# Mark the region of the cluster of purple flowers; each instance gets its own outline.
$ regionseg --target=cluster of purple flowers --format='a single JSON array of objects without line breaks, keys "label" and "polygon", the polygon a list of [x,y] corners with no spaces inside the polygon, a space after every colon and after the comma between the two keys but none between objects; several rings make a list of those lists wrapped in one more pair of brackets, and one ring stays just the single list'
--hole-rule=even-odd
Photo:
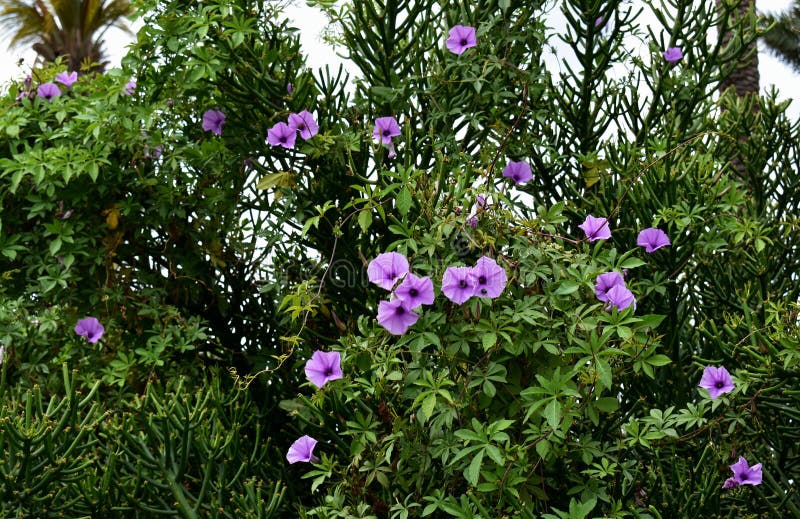
[{"label": "cluster of purple flowers", "polygon": [[[401,335],[420,318],[414,310],[421,305],[433,303],[435,297],[433,283],[429,277],[421,278],[409,272],[408,260],[401,254],[394,252],[380,254],[371,261],[368,267],[369,280],[384,289],[392,291],[391,298],[379,304],[377,321],[392,334]],[[483,255],[473,267],[448,267],[444,273],[441,286],[442,293],[451,301],[460,305],[474,296],[485,298],[497,298],[503,291],[507,282],[506,271],[493,259]],[[403,280],[395,287],[396,282]]]},{"label": "cluster of purple flowers", "polygon": [[[708,390],[709,396],[712,400],[717,398],[721,395],[732,391],[736,388],[731,375],[724,366],[706,366],[704,370],[698,386]],[[738,461],[729,467],[733,472],[733,476],[727,479],[723,485],[723,489],[727,489],[734,488],[741,485],[759,485],[762,481],[762,466],[761,462],[750,467],[744,457],[740,456]]]},{"label": "cluster of purple flowers", "polygon": [[395,335],[400,335],[406,332],[408,328],[417,322],[419,315],[413,310],[420,306],[432,304],[434,300],[434,294],[433,283],[429,277],[420,278],[409,271],[409,263],[404,255],[394,252],[380,254],[371,261],[368,267],[368,276],[369,280],[384,289],[392,292],[389,301],[380,301],[377,317],[378,322],[391,333]]},{"label": "cluster of purple flowers", "polygon": [[289,115],[288,122],[278,122],[273,127],[268,130],[267,141],[271,146],[281,146],[288,149],[292,149],[295,144],[298,132],[303,140],[309,140],[319,132],[319,127],[310,111],[304,110],[299,113],[294,113]]},{"label": "cluster of purple flowers", "polygon": [[[306,363],[305,372],[308,378],[317,388],[321,388],[328,382],[343,378],[340,353],[336,351],[328,352],[317,350]],[[303,435],[294,442],[287,451],[286,458],[290,465],[299,462],[307,462],[316,463],[321,460],[312,452],[319,441],[307,435]]]},{"label": "cluster of purple flowers", "polygon": [[[635,295],[626,287],[623,275],[613,271],[601,274],[596,278],[595,293],[598,300],[606,303],[606,309],[616,308],[619,312],[632,305],[636,308]],[[610,224],[606,218],[588,215],[585,220],[579,227],[583,230],[588,241],[592,242],[596,240],[611,238]],[[647,253],[651,253],[660,248],[672,244],[665,232],[657,228],[648,228],[641,231],[637,238],[637,245],[644,247]]]},{"label": "cluster of purple flowers", "polygon": [[[57,97],[59,97],[62,93],[56,82],[61,84],[67,88],[71,87],[79,79],[76,71],[70,73],[63,71],[55,76],[55,82],[49,82],[41,83],[36,90],[36,97],[40,97],[50,102]],[[33,97],[33,93],[31,89],[32,78],[31,75],[27,75],[24,81],[24,88],[15,99],[18,101],[24,98]]]}]

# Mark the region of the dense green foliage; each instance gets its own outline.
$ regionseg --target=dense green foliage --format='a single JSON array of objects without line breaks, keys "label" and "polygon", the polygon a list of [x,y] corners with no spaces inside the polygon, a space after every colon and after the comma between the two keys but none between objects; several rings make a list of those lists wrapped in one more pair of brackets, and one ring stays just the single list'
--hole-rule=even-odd
[{"label": "dense green foliage", "polygon": [[[145,23],[121,70],[83,77],[51,102],[31,95],[17,100],[21,80],[0,101],[0,344],[3,348],[0,422],[0,515],[15,516],[436,517],[800,517],[798,430],[798,277],[800,129],[771,94],[756,101],[717,95],[717,87],[757,34],[750,18],[736,22],[730,49],[709,40],[734,7],[679,0],[650,6],[660,25],[641,29],[638,12],[622,1],[574,0],[562,3],[566,29],[556,36],[545,25],[554,2],[402,0],[315,2],[332,19],[333,35],[361,72],[353,90],[343,71],[307,70],[295,31],[284,21],[279,4],[255,0],[214,0],[201,3],[142,1]],[[374,320],[378,305],[389,294],[366,280],[366,262],[390,249],[407,255],[414,273],[432,277],[438,297],[404,335],[392,336]],[[495,258],[510,280],[501,296],[454,305],[440,293],[445,268],[472,264],[483,255]],[[313,111],[321,133],[288,149],[266,144],[267,129],[301,110]],[[595,298],[595,278],[609,271],[624,272],[638,305],[618,313]],[[314,350],[341,351],[344,377],[316,389],[302,371]],[[736,390],[712,401],[696,384],[707,365],[725,365],[735,376]],[[763,484],[721,490],[739,454],[763,466]],[[401,121],[395,159],[371,139],[375,118],[392,115]],[[317,464],[287,464],[286,449],[304,433],[319,440]],[[476,26],[478,45],[457,56],[443,42],[455,24]],[[612,238],[588,243],[578,226],[588,214],[610,218]],[[639,230],[658,226],[673,242],[650,255],[635,244]],[[106,326],[102,341],[90,344],[72,331],[78,318],[94,315]],[[530,162],[534,179],[518,187],[500,174],[509,160]],[[227,115],[220,135],[201,129],[201,118],[211,108]],[[64,68],[58,64],[33,71],[33,91]],[[660,53],[669,46],[682,46],[685,57],[673,66]]]}]

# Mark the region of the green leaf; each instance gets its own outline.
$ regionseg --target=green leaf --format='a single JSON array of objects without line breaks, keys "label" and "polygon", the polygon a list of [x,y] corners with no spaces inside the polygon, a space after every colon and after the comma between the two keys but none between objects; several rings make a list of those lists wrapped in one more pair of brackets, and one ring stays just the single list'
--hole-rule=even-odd
[{"label": "green leaf", "polygon": [[560,295],[567,295],[576,292],[580,287],[580,283],[573,281],[565,281],[560,284],[558,289],[553,294]]},{"label": "green leaf", "polygon": [[358,217],[358,223],[361,229],[362,233],[366,233],[371,225],[373,219],[370,208],[365,208],[360,211]]},{"label": "green leaf", "polygon": [[480,470],[482,463],[484,455],[484,451],[479,451],[475,456],[469,465],[464,471],[464,475],[466,480],[473,486],[477,486],[480,475]]},{"label": "green leaf", "polygon": [[562,407],[560,403],[557,399],[553,398],[550,402],[546,407],[543,414],[549,425],[552,429],[558,429],[561,420],[562,414]]},{"label": "green leaf", "polygon": [[484,333],[481,338],[482,343],[484,351],[487,351],[494,346],[497,342],[497,334],[490,332],[488,333]]},{"label": "green leaf", "polygon": [[277,173],[268,174],[262,177],[258,182],[256,186],[257,189],[262,190],[270,189],[276,187],[290,187],[294,185],[292,172],[282,171]]},{"label": "green leaf", "polygon": [[396,198],[396,206],[401,215],[405,216],[411,208],[412,203],[412,199],[411,194],[407,187],[403,187],[403,188],[398,194]]}]

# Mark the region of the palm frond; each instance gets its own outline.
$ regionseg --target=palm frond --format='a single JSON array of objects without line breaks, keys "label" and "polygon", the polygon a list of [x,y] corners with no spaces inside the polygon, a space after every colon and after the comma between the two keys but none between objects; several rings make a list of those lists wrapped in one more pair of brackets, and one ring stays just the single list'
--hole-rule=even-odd
[{"label": "palm frond", "polygon": [[765,26],[770,28],[762,38],[768,51],[788,65],[796,72],[800,73],[800,1],[796,1],[792,8],[778,16],[768,15],[764,16]]}]

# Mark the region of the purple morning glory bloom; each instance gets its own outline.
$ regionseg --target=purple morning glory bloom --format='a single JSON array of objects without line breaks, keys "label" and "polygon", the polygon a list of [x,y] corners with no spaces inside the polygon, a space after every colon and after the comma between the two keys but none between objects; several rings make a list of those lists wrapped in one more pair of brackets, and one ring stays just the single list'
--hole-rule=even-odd
[{"label": "purple morning glory bloom", "polygon": [[37,92],[38,97],[42,97],[48,101],[52,102],[53,98],[60,96],[61,92],[58,86],[51,82],[47,82],[42,84],[38,87]]},{"label": "purple morning glory bloom", "polygon": [[484,195],[480,194],[476,196],[476,204],[479,209],[486,209],[487,207],[487,203],[486,199]]},{"label": "purple morning glory bloom", "polygon": [[733,488],[738,486],[747,484],[752,485],[759,485],[762,481],[762,464],[759,463],[750,467],[743,456],[740,456],[738,462],[729,467],[733,471],[734,476],[726,480],[723,486],[723,489]]},{"label": "purple morning glory bloom", "polygon": [[409,272],[394,292],[395,296],[406,303],[407,307],[412,310],[423,304],[428,305],[433,304],[434,300],[434,290],[432,280],[428,277],[420,278]]},{"label": "purple morning glory bloom", "polygon": [[304,140],[308,140],[318,133],[319,128],[312,115],[309,111],[305,110],[297,114],[289,114],[288,125],[292,130],[299,131],[301,136]]},{"label": "purple morning glory bloom", "polygon": [[449,36],[446,41],[446,47],[452,52],[458,55],[462,54],[466,49],[477,46],[476,31],[474,27],[468,26],[456,25],[450,29]]},{"label": "purple morning glory bloom", "polygon": [[408,260],[401,254],[394,252],[388,252],[379,255],[369,263],[367,271],[369,280],[382,288],[388,290],[392,290],[397,280],[408,274],[409,270]]},{"label": "purple morning glory bloom", "polygon": [[516,185],[524,184],[525,183],[532,179],[532,174],[531,169],[527,162],[521,161],[520,162],[510,161],[503,170],[502,176],[512,179]]},{"label": "purple morning glory bloom", "polygon": [[660,229],[656,228],[647,228],[640,232],[637,238],[637,245],[645,247],[646,253],[651,253],[662,247],[672,245],[666,233]]},{"label": "purple morning glory bloom", "polygon": [[295,441],[290,447],[287,453],[286,457],[289,463],[292,464],[299,462],[309,462],[316,463],[320,459],[313,454],[313,450],[318,442],[306,434]]},{"label": "purple morning glory bloom", "polygon": [[617,285],[625,286],[624,278],[621,274],[615,271],[608,272],[598,275],[596,279],[595,292],[597,299],[603,302],[608,302],[609,298],[608,293],[611,288]]},{"label": "purple morning glory bloom", "polygon": [[69,87],[77,81],[78,77],[77,72],[73,71],[73,72],[69,74],[65,71],[56,75],[55,80],[56,81],[62,84],[66,87]]},{"label": "purple morning glory bloom", "polygon": [[374,138],[384,144],[390,145],[392,142],[392,138],[400,135],[401,131],[397,120],[392,116],[376,118],[375,123],[375,127],[373,133]]},{"label": "purple morning glory bloom", "polygon": [[133,80],[128,82],[125,85],[125,95],[129,96],[134,94],[137,85],[136,81]]},{"label": "purple morning glory bloom", "polygon": [[288,94],[292,95],[293,93],[293,87],[292,83],[287,83],[286,88]]},{"label": "purple morning glory bloom", "polygon": [[484,298],[497,298],[503,291],[507,282],[507,276],[505,270],[497,264],[495,260],[486,256],[482,256],[471,270],[471,274],[473,278],[475,287],[475,295]]},{"label": "purple morning glory bloom", "polygon": [[475,284],[476,280],[472,273],[473,268],[467,267],[448,267],[445,271],[442,281],[442,292],[448,299],[457,304],[462,304],[474,295],[476,290]]},{"label": "purple morning glory bloom", "polygon": [[307,362],[305,366],[305,372],[307,377],[313,384],[319,388],[323,387],[326,382],[341,379],[343,376],[340,365],[341,360],[340,353],[336,351],[328,352],[317,350]]},{"label": "purple morning glory bloom", "polygon": [[273,146],[282,146],[289,149],[293,148],[296,140],[296,131],[291,129],[285,122],[278,122],[273,127],[268,130],[267,142]]},{"label": "purple morning glory bloom", "polygon": [[104,326],[94,317],[88,317],[78,321],[74,329],[77,334],[86,338],[89,343],[95,343],[100,340],[100,339],[104,333]]},{"label": "purple morning glory bloom", "polygon": [[681,60],[683,56],[682,51],[680,47],[669,47],[662,53],[665,60],[670,63],[674,64]]},{"label": "purple morning glory bloom", "polygon": [[226,117],[223,112],[215,109],[210,109],[203,114],[202,121],[202,129],[205,131],[210,131],[217,135],[221,135],[222,127],[226,121]]},{"label": "purple morning glory bloom", "polygon": [[468,217],[466,221],[466,222],[469,227],[473,229],[477,228],[478,224],[478,219],[476,215],[471,215],[473,216]]},{"label": "purple morning glory bloom", "polygon": [[620,311],[624,310],[633,304],[634,309],[636,308],[635,297],[629,289],[623,285],[618,284],[611,287],[606,293],[608,306],[605,308],[610,309],[615,306],[619,312]]},{"label": "purple morning glory bloom", "polygon": [[703,372],[699,386],[707,389],[712,400],[723,394],[732,391],[735,387],[733,380],[731,376],[724,366],[717,367],[711,366],[707,366]]},{"label": "purple morning glory bloom", "polygon": [[591,242],[600,239],[607,239],[611,237],[610,227],[606,218],[599,218],[589,215],[579,227],[585,232],[587,239]]},{"label": "purple morning glory bloom", "polygon": [[391,301],[380,301],[377,317],[377,322],[393,335],[401,335],[406,332],[409,327],[416,323],[419,317],[408,305],[403,299],[395,299]]}]

